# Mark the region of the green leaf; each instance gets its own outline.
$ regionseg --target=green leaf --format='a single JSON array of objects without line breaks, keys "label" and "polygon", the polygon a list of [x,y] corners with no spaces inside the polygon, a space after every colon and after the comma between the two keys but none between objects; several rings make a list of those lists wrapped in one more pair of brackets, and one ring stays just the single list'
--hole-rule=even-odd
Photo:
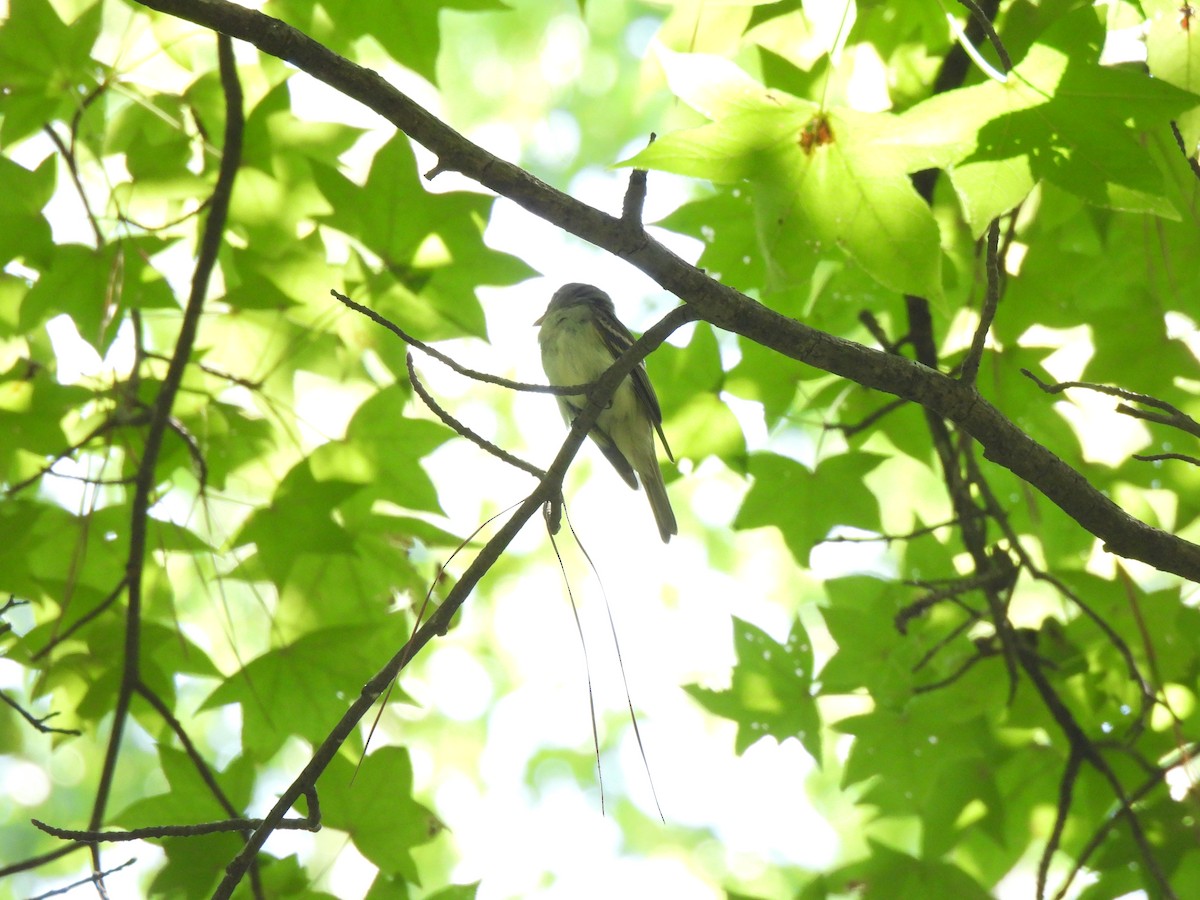
[{"label": "green leaf", "polygon": [[345,441],[327,443],[313,452],[311,459],[313,472],[319,480],[341,480],[359,485],[376,497],[409,509],[440,512],[436,488],[419,462],[456,434],[441,423],[405,417],[408,394],[397,385],[374,394],[358,409],[348,427]]},{"label": "green leaf", "polygon": [[703,241],[704,248],[697,263],[709,276],[744,292],[764,287],[767,280],[765,258],[758,242],[753,193],[741,187],[718,186],[714,194],[684,204],[655,224]]},{"label": "green leaf", "polygon": [[48,0],[23,0],[14,4],[3,26],[4,38],[0,43],[0,84],[6,85],[3,120],[0,124],[0,145],[12,145],[57,118],[68,118],[78,107],[86,92],[95,87],[100,66],[91,59],[90,52],[100,33],[103,3],[93,3],[69,23],[60,18]]},{"label": "green leaf", "polygon": [[865,860],[850,864],[825,877],[826,881],[839,896],[851,891],[864,900],[889,900],[893,898],[916,898],[953,897],[957,900],[989,900],[990,894],[972,877],[955,865],[934,859],[919,859],[889,848],[874,840],[869,840],[870,856]]},{"label": "green leaf", "polygon": [[740,755],[759,739],[770,736],[781,742],[791,737],[797,738],[817,763],[821,762],[821,721],[812,692],[813,658],[811,643],[799,619],[794,620],[789,636],[783,644],[774,641],[766,632],[747,622],[734,617],[734,645],[737,661],[733,669],[731,688],[717,692],[692,684],[684,689],[711,713],[738,723],[735,751]]},{"label": "green leaf", "polygon": [[819,673],[822,694],[851,694],[865,687],[881,708],[897,708],[911,696],[915,680],[913,669],[921,654],[921,648],[896,630],[893,623],[905,600],[901,588],[867,577],[852,577],[833,580],[825,584],[830,602],[820,610],[838,650],[826,663]]},{"label": "green leaf", "polygon": [[352,553],[353,546],[344,528],[334,521],[332,513],[336,506],[358,489],[358,485],[342,480],[316,478],[309,461],[296,466],[280,484],[269,507],[254,512],[234,540],[234,546],[255,545],[261,562],[276,583],[284,583],[297,555],[308,553],[325,555]]},{"label": "green leaf", "polygon": [[[1200,41],[1195,39],[1197,24],[1194,8],[1171,0],[1146,0],[1141,4],[1150,27],[1145,37],[1147,65],[1152,76],[1196,95],[1200,93]],[[1197,97],[1192,108],[1176,115],[1176,122],[1183,136],[1185,146],[1191,148],[1190,157],[1195,158],[1197,144],[1200,140],[1200,97]],[[1189,19],[1186,11],[1192,9]]]},{"label": "green leaf", "polygon": [[827,536],[834,527],[840,525],[876,530],[880,527],[878,500],[865,484],[864,477],[882,461],[883,457],[864,453],[843,455],[824,460],[813,473],[793,460],[770,453],[759,453],[751,456],[749,471],[753,482],[733,525],[739,530],[773,525],[778,528],[796,560],[804,566],[813,547]]},{"label": "green leaf", "polygon": [[428,895],[424,900],[475,900],[480,882],[475,882],[470,884],[458,885],[451,885]]},{"label": "green leaf", "polygon": [[[261,880],[264,895],[274,898],[295,898],[295,900],[338,900],[337,895],[323,891],[314,890],[312,875],[302,864],[298,856],[294,854],[279,861],[261,852],[257,858],[261,866]],[[239,900],[251,894],[244,883],[234,896]]]},{"label": "green leaf", "polygon": [[499,0],[396,0],[389,6],[387,15],[379,15],[371,5],[352,0],[322,0],[318,14],[309,0],[271,0],[270,13],[299,26],[307,33],[336,51],[352,59],[357,57],[356,46],[361,37],[370,36],[396,61],[419,74],[431,83],[437,83],[436,64],[440,47],[439,13],[444,9],[471,11],[508,10],[508,6]]},{"label": "green leaf", "polygon": [[665,135],[626,163],[724,182],[748,181],[753,187],[756,222],[770,264],[787,280],[792,267],[828,247],[847,255],[880,283],[893,290],[935,297],[941,296],[941,255],[938,228],[929,208],[913,188],[907,173],[916,167],[910,154],[887,139],[891,116],[862,114],[847,108],[821,109],[817,104],[764,88],[724,60],[697,56],[669,55],[664,62],[674,93],[715,122],[699,128]]},{"label": "green leaf", "polygon": [[1197,98],[1166,83],[1097,64],[1103,31],[1092,9],[1082,9],[1062,18],[1044,34],[1002,85],[994,81],[938,95],[903,114],[888,139],[927,154],[926,165],[948,168],[974,236],[981,235],[992,218],[1014,207],[1043,178],[1095,205],[1173,217],[1179,214],[1164,195],[1161,175],[1154,166],[1147,166],[1136,133],[1165,125],[1169,119],[1196,105]]},{"label": "green leaf", "polygon": [[40,268],[48,264],[52,251],[50,227],[42,212],[54,192],[56,181],[56,169],[54,157],[48,157],[35,170],[31,171],[5,157],[0,157],[0,192],[7,199],[0,211],[0,260],[4,263],[20,258],[27,260],[30,265]]},{"label": "green leaf", "polygon": [[[183,751],[160,743],[157,750],[162,771],[168,782],[168,788],[165,792],[137,799],[112,817],[113,822],[130,829],[166,824],[188,825],[228,818],[229,814],[214,796],[196,768],[193,760]],[[250,802],[254,781],[254,764],[243,757],[239,757],[226,766],[223,771],[211,773],[238,814]]]},{"label": "green leaf", "polygon": [[486,336],[482,313],[473,290],[480,284],[514,284],[535,274],[525,263],[486,247],[482,235],[491,210],[493,198],[462,191],[438,194],[426,192],[418,180],[415,161],[405,136],[395,137],[376,154],[366,184],[360,187],[332,169],[315,165],[313,176],[334,212],[318,218],[354,238],[383,261],[383,271],[364,275],[378,311],[429,340],[467,335]]},{"label": "green leaf", "polygon": [[30,369],[28,363],[19,362],[9,371],[0,376],[0,428],[10,439],[0,444],[0,477],[11,484],[22,480],[28,469],[36,466],[29,475],[44,468],[47,463],[71,445],[60,423],[78,406],[90,398],[90,392],[76,387],[62,385],[53,380],[51,373]]},{"label": "green leaf", "polygon": [[122,311],[127,308],[178,308],[165,282],[159,273],[148,264],[148,257],[164,248],[161,239],[139,235],[97,249],[77,244],[58,244],[40,276],[23,300],[20,311],[19,328],[29,331],[63,312],[72,317],[81,337],[104,355],[115,338]]},{"label": "green leaf", "polygon": [[[161,744],[158,749],[160,765],[170,787],[166,792],[137,800],[113,817],[113,823],[129,829],[165,825],[195,825],[227,819],[231,815],[218,801],[207,784],[201,778],[192,759],[182,751]],[[210,895],[222,868],[241,846],[241,839],[235,834],[208,835],[161,839],[161,844],[167,855],[167,864],[155,875],[154,889],[173,896],[202,898]],[[244,758],[237,758],[222,771],[211,773],[233,806],[235,815],[242,814],[249,802],[254,781],[254,767]]]},{"label": "green leaf", "polygon": [[745,442],[739,422],[720,397],[724,376],[719,349],[712,329],[705,323],[699,323],[687,347],[682,349],[665,344],[649,358],[647,366],[664,412],[664,427],[676,459],[688,458],[699,461],[711,455],[720,456],[735,472],[745,468]]},{"label": "green leaf", "polygon": [[351,763],[342,756],[336,757],[319,781],[323,820],[327,826],[348,832],[361,853],[384,872],[399,874],[412,883],[418,881],[417,866],[411,855],[412,849],[431,840],[445,827],[430,811],[414,799],[412,763],[407,749],[388,745],[367,756],[355,774]]},{"label": "green leaf", "polygon": [[268,250],[257,249],[231,250],[228,263],[231,285],[224,299],[234,308],[278,310],[326,302],[322,292],[314,291],[313,285],[338,284],[341,280],[336,268],[327,263],[325,244],[316,233],[298,241],[292,240],[273,243]]},{"label": "green leaf", "polygon": [[732,395],[762,403],[768,429],[774,428],[791,408],[800,380],[824,374],[804,364],[786,359],[776,352],[762,347],[755,342],[739,338],[739,347],[742,357],[738,364],[728,373],[728,390]]},{"label": "green leaf", "polygon": [[244,845],[239,835],[225,833],[161,839],[161,845],[167,856],[167,862],[154,876],[149,889],[150,895],[178,897],[184,900],[201,900],[212,895],[223,867]]},{"label": "green leaf", "polygon": [[269,651],[257,657],[212,692],[200,707],[209,710],[233,703],[242,707],[244,719],[242,741],[245,753],[255,760],[268,761],[292,734],[315,744],[323,740],[362,686],[409,637],[403,617],[395,616],[367,625],[334,627],[318,630],[286,646]]}]

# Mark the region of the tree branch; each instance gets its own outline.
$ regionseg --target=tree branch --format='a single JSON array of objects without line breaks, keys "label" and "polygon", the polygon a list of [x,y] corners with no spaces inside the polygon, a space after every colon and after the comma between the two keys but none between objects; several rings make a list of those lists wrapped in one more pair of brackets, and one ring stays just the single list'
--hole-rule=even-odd
[{"label": "tree branch", "polygon": [[562,479],[587,435],[623,380],[637,365],[682,325],[695,320],[695,309],[685,305],[674,309],[648,330],[595,382],[583,411],[574,420],[570,430],[554,461],[538,484],[501,528],[483,547],[430,618],[363,688],[359,695],[314,753],[308,764],[287,789],[281,792],[278,801],[251,836],[243,850],[231,863],[212,900],[228,900],[261,845],[300,797],[309,793],[344,741],[400,672],[434,636],[445,634],[453,617],[520,531],[539,508],[560,496]]},{"label": "tree branch", "polygon": [[654,240],[638,225],[604,213],[554,189],[517,166],[489,154],[419,106],[376,73],[347,60],[283,22],[223,0],[139,0],[144,5],[249,42],[262,51],[283,59],[381,115],[438,157],[438,171],[456,171],[471,178],[541,218],[629,262],[693,308],[695,316],[791,358],[864,385],[918,403],[937,416],[953,421],[982,445],[985,457],[1031,484],[1088,531],[1103,540],[1108,551],[1200,583],[1200,547],[1139,521],[1089,484],[1084,476],[1030,437],[974,389],[919,363],[874,350],[787,318],[713,279]]},{"label": "tree branch", "polygon": [[[217,35],[221,81],[226,103],[225,141],[210,211],[204,228],[190,290],[174,352],[152,410],[131,504],[129,548],[124,581],[127,592],[127,604],[122,678],[114,710],[113,725],[90,819],[89,831],[97,831],[104,818],[132,696],[140,685],[142,581],[153,491],[157,483],[157,465],[165,433],[171,426],[171,410],[194,346],[199,319],[222,241],[234,179],[240,164],[243,126],[242,92],[234,61],[232,41],[225,35]],[[93,868],[98,873],[101,867],[93,850]]]}]

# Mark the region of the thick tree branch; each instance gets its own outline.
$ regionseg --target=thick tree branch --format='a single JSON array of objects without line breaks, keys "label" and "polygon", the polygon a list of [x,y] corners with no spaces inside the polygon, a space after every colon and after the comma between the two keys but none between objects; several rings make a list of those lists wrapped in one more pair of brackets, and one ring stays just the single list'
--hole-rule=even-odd
[{"label": "thick tree branch", "polygon": [[485,152],[401,93],[376,73],[346,60],[282,21],[222,0],[140,0],[142,4],[243,40],[290,63],[378,113],[438,157],[438,171],[458,171],[549,222],[633,264],[661,286],[693,307],[698,317],[792,358],[874,389],[916,402],[936,415],[951,420],[982,445],[985,458],[1004,467],[1033,486],[1104,543],[1108,551],[1200,583],[1200,547],[1144,523],[1128,514],[1046,447],[1038,444],[973,388],[923,365],[816,330],[782,315],[717,282],[658,243],[638,225],[613,217],[559,192],[522,169]]}]

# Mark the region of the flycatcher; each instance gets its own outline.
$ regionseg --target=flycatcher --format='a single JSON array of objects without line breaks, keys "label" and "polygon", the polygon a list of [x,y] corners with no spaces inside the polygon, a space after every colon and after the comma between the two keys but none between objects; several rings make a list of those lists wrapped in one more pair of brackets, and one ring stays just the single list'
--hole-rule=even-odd
[{"label": "flycatcher", "polygon": [[[534,324],[540,326],[539,339],[544,370],[551,385],[562,386],[591,383],[598,379],[633,342],[633,336],[616,317],[613,302],[605,292],[589,284],[571,283],[556,290],[545,313]],[[590,436],[627,484],[636,491],[639,478],[644,486],[663,542],[679,532],[657,460],[653,432],[657,433],[669,459],[674,460],[661,426],[662,412],[643,363],[639,364],[621,384],[591,430]],[[569,425],[587,403],[585,394],[556,397],[563,416]]]}]

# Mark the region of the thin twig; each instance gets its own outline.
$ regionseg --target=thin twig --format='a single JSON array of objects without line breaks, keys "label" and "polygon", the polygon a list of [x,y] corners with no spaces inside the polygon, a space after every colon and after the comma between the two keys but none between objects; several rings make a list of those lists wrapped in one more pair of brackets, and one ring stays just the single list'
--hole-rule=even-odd
[{"label": "thin twig", "polygon": [[1040,856],[1037,870],[1036,893],[1037,900],[1043,900],[1045,892],[1050,863],[1059,845],[1069,814],[1074,788],[1083,760],[1082,755],[1072,748],[1060,781],[1059,796],[1056,805],[1056,817],[1051,834]]},{"label": "thin twig", "polygon": [[[260,826],[264,820],[249,818],[235,818],[226,820],[186,825],[158,825],[119,831],[101,831],[65,829],[50,825],[37,819],[31,819],[32,824],[40,830],[53,837],[89,844],[115,843],[172,837],[189,837],[236,832],[247,833]],[[321,824],[305,819],[283,819],[273,827],[278,830],[301,830],[315,832],[320,830]]]},{"label": "thin twig", "polygon": [[960,380],[974,386],[985,349],[987,335],[991,328],[998,305],[1000,294],[1000,275],[998,259],[999,223],[994,219],[988,227],[986,246],[986,291],[984,304],[971,346],[962,365]]},{"label": "thin twig", "polygon": [[[641,227],[644,203],[647,195],[647,170],[634,168],[631,173],[627,189],[624,198],[622,212],[622,220],[627,223],[634,224]],[[652,133],[649,138],[648,145],[653,144],[656,138],[656,134]]]},{"label": "thin twig", "polygon": [[100,227],[97,219],[91,207],[89,199],[83,186],[74,152],[74,131],[72,135],[72,147],[68,146],[48,122],[41,127],[59,151],[68,167],[72,182],[80,199],[95,238],[97,248],[103,248],[106,243],[105,237]]},{"label": "thin twig", "polygon": [[897,353],[902,342],[894,342],[890,340],[874,313],[869,310],[861,310],[858,315],[859,322],[863,325],[876,341],[882,350],[891,353]]},{"label": "thin twig", "polygon": [[182,724],[160,697],[144,683],[139,683],[137,693],[152,707],[175,734],[188,758],[192,761],[193,766],[213,797],[227,815],[232,818],[237,817],[237,810],[224,792],[207,762],[187,733]]},{"label": "thin twig", "polygon": [[43,723],[60,713],[53,712],[45,716],[37,717],[25,709],[16,701],[7,695],[4,691],[0,691],[0,700],[8,705],[25,719],[29,724],[42,733],[52,733],[79,736],[81,732],[75,729],[65,729],[48,726]]},{"label": "thin twig", "polygon": [[1131,679],[1139,688],[1141,699],[1141,708],[1135,724],[1140,730],[1149,714],[1154,697],[1153,691],[1139,669],[1130,647],[1121,636],[1095,609],[1058,577],[1040,568],[1025,548],[990,486],[978,470],[978,462],[973,454],[967,454],[966,463],[978,487],[985,509],[990,517],[998,524],[1023,569],[1035,579],[1049,584],[1080,610],[1099,627],[1124,660]]},{"label": "thin twig", "polygon": [[1200,458],[1184,454],[1171,452],[1172,453],[1150,454],[1137,454],[1133,455],[1133,460],[1155,462],[1161,461],[1172,460],[1183,461],[1195,466],[1200,466]]},{"label": "thin twig", "polygon": [[386,328],[407,343],[441,362],[459,374],[478,381],[520,391],[566,395],[586,393],[590,385],[553,386],[520,382],[471,369],[461,365],[452,358],[408,333],[379,313],[350,299],[336,290],[329,292],[344,305]]},{"label": "thin twig", "polygon": [[975,0],[959,0],[960,3],[968,9],[974,22],[984,33],[996,52],[1005,73],[1011,72],[1012,66],[1011,58],[988,16]]},{"label": "thin twig", "polygon": [[68,893],[77,887],[102,881],[104,877],[120,871],[135,863],[136,857],[130,859],[119,865],[99,873],[95,873],[62,888],[53,890],[34,896],[29,900],[39,900]]},{"label": "thin twig", "polygon": [[1200,180],[1200,162],[1194,148],[1189,152],[1182,134],[1176,121],[1172,120],[1170,125],[1177,144],[1181,152],[1188,163],[1195,176]]},{"label": "thin twig", "polygon": [[[942,529],[956,526],[960,524],[956,518],[948,521],[915,529],[907,533],[899,535],[883,533],[863,536],[853,535],[838,535],[822,538],[818,543],[826,544],[841,543],[872,543],[883,542],[889,544],[899,542],[911,541],[916,538],[930,535]],[[977,515],[984,515],[980,510]]]},{"label": "thin twig", "polygon": [[828,431],[839,431],[846,437],[852,436],[868,429],[893,412],[907,405],[908,401],[898,398],[893,398],[857,422],[851,424],[833,423],[827,423],[822,426]]},{"label": "thin twig", "polygon": [[523,460],[484,438],[460,422],[441,407],[434,399],[420,381],[415,371],[412,353],[408,352],[405,357],[411,386],[428,408],[444,423],[460,435],[506,463],[522,470],[538,479],[545,478],[545,471]]},{"label": "thin twig", "polygon": [[49,462],[27,477],[9,486],[4,492],[4,497],[9,498],[24,490],[52,472],[54,465],[63,460],[87,446],[93,440],[118,426],[134,424],[128,421],[119,420],[115,415],[106,419],[89,431],[83,438],[58,452],[51,458]]},{"label": "thin twig", "polygon": [[49,852],[28,858],[0,867],[0,878],[27,871],[32,871],[79,850],[83,850],[88,848],[87,844],[77,842],[61,846]]},{"label": "thin twig", "polygon": [[1074,880],[1086,866],[1093,853],[1105,842],[1109,833],[1123,815],[1132,811],[1132,806],[1155,790],[1164,787],[1166,773],[1184,761],[1195,756],[1200,745],[1193,744],[1189,747],[1180,748],[1173,760],[1153,769],[1145,780],[1122,800],[1121,805],[1101,823],[1088,841],[1075,856],[1074,865],[1054,896],[1054,900],[1064,900]]},{"label": "thin twig", "polygon": [[1072,381],[1049,383],[1045,382],[1028,369],[1022,368],[1021,373],[1033,381],[1044,392],[1050,394],[1058,394],[1073,388],[1085,389],[1123,399],[1162,411],[1161,415],[1119,404],[1115,410],[1120,413],[1170,426],[1200,438],[1200,423],[1168,402],[1152,396],[1135,392],[1119,387],[1088,382]]},{"label": "thin twig", "polygon": [[45,646],[33,653],[30,658],[35,661],[42,658],[52,649],[67,639],[77,631],[112,606],[127,584],[127,579],[123,578],[110,592],[103,600],[60,633],[52,636]]}]

